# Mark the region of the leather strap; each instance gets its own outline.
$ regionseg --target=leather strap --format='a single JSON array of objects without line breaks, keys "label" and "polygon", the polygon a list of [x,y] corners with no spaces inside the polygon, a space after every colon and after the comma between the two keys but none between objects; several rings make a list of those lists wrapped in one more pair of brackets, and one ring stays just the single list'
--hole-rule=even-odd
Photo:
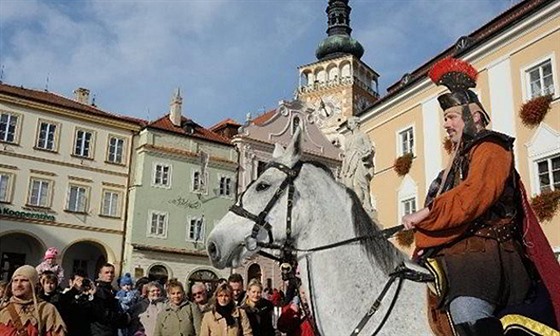
[{"label": "leather strap", "polygon": [[16,311],[15,307],[13,303],[9,303],[11,304],[8,304],[7,309],[10,315],[15,328],[16,328],[18,336],[28,336],[27,330],[26,329],[22,323],[19,315]]}]

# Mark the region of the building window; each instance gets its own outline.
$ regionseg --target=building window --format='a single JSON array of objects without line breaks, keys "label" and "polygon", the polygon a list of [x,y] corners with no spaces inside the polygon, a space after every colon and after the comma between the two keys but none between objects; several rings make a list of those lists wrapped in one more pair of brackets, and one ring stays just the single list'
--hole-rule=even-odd
[{"label": "building window", "polygon": [[18,120],[18,116],[13,114],[7,113],[2,113],[0,116],[0,141],[12,143],[16,143],[16,133]]},{"label": "building window", "polygon": [[192,189],[194,192],[205,193],[206,191],[206,187],[208,178],[208,174],[204,174],[204,176],[203,177],[201,172],[197,170],[195,170],[194,172],[193,170],[192,183]]},{"label": "building window", "polygon": [[82,186],[70,185],[69,189],[68,200],[66,210],[72,212],[78,212],[83,213],[87,212],[88,190],[87,188]]},{"label": "building window", "polygon": [[31,179],[29,196],[28,199],[28,205],[42,207],[50,207],[50,197],[52,182],[47,180],[35,179]]},{"label": "building window", "polygon": [[39,127],[36,146],[37,148],[52,151],[56,151],[56,140],[57,124],[52,123],[50,122],[42,121],[39,123]]},{"label": "building window", "polygon": [[222,176],[220,177],[219,190],[219,195],[222,196],[230,197],[232,194],[232,180],[230,177]]},{"label": "building window", "polygon": [[149,216],[148,229],[148,236],[153,237],[162,238],[166,238],[167,232],[168,214],[164,212],[160,212],[152,211]]},{"label": "building window", "polygon": [[416,211],[416,199],[414,198],[411,198],[401,201],[402,210],[403,216],[406,215],[410,214]]},{"label": "building window", "polygon": [[190,241],[198,242],[200,241],[204,241],[204,233],[205,229],[204,222],[204,218],[192,218],[190,221],[188,229],[188,235],[187,240]]},{"label": "building window", "polygon": [[548,59],[543,62],[527,70],[526,71],[527,92],[529,93],[529,99],[549,94],[554,95],[555,92],[551,59]]},{"label": "building window", "polygon": [[73,154],[77,156],[86,157],[91,157],[92,147],[93,133],[89,131],[81,130],[77,130],[76,135],[75,144]]},{"label": "building window", "polygon": [[539,179],[539,183],[540,191],[543,192],[558,190],[560,190],[560,154],[552,157],[537,162],[538,171]]},{"label": "building window", "polygon": [[107,161],[111,163],[114,163],[119,164],[123,163],[123,158],[124,146],[125,140],[121,138],[112,136],[110,136],[108,143],[108,154]]},{"label": "building window", "polygon": [[399,133],[400,155],[408,154],[409,153],[414,155],[414,134],[413,127],[410,127],[400,132]]},{"label": "building window", "polygon": [[73,260],[72,271],[74,273],[76,273],[78,270],[87,272],[88,270],[88,260],[75,259]]},{"label": "building window", "polygon": [[102,210],[101,214],[105,216],[114,217],[120,217],[120,198],[121,200],[120,192],[104,190],[103,193]]},{"label": "building window", "polygon": [[13,175],[8,173],[0,172],[0,202],[9,203],[11,202],[11,193],[13,181]]},{"label": "building window", "polygon": [[164,187],[168,187],[170,186],[170,182],[171,166],[166,164],[155,164],[154,166],[153,185],[155,186]]},{"label": "building window", "polygon": [[267,167],[267,163],[263,161],[258,161],[257,166],[257,176],[255,177],[260,177],[261,174],[265,171]]}]

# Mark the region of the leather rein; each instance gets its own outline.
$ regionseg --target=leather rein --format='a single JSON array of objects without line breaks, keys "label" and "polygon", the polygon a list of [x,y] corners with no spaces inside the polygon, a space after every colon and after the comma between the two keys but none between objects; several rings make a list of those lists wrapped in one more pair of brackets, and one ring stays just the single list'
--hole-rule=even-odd
[{"label": "leather rein", "polygon": [[[362,241],[376,239],[387,239],[405,227],[400,225],[382,230],[370,235],[365,235],[337,242],[308,249],[301,249],[296,247],[292,235],[292,214],[294,189],[294,181],[298,176],[305,162],[299,161],[291,168],[283,164],[273,161],[268,163],[263,172],[274,167],[287,175],[262,211],[256,215],[245,209],[242,203],[243,193],[239,198],[239,204],[235,204],[230,207],[230,211],[237,215],[248,219],[254,222],[250,235],[245,238],[244,247],[250,251],[256,251],[259,247],[280,251],[280,257],[260,250],[256,253],[280,263],[283,267],[287,265],[294,278],[297,262],[296,252],[311,253],[326,250]],[[377,311],[381,304],[381,301],[385,296],[395,280],[399,280],[393,299],[383,319],[373,335],[377,334],[384,325],[395,304],[402,286],[403,280],[407,279],[420,282],[426,282],[430,280],[426,278],[427,275],[407,268],[403,265],[399,265],[389,276],[389,280],[371,307],[356,327],[352,330],[351,336],[357,335]],[[286,240],[281,244],[275,243],[272,231],[272,226],[267,220],[268,214],[287,189],[288,195],[286,221]],[[316,336],[320,335],[319,330],[312,316],[310,307],[303,303],[303,310],[310,320]],[[258,240],[258,235],[261,230],[266,230],[268,237],[268,242],[262,242]],[[311,287],[309,295],[311,297]]]}]

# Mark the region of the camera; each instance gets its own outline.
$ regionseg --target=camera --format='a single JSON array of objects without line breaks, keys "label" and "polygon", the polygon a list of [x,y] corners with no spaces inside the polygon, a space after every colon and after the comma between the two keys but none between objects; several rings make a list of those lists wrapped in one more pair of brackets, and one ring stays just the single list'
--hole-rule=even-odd
[{"label": "camera", "polygon": [[81,291],[87,291],[91,290],[92,286],[92,283],[90,279],[86,278],[84,278],[81,285]]}]

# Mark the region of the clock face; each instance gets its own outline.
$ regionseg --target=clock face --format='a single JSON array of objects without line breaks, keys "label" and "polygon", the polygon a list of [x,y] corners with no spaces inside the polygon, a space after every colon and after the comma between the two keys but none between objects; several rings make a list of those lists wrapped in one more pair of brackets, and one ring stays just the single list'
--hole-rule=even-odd
[{"label": "clock face", "polygon": [[334,119],[341,114],[341,105],[340,100],[335,96],[329,95],[319,98],[316,102],[315,106],[316,113],[315,111],[317,121],[320,122],[320,121],[324,122],[331,119]]}]

